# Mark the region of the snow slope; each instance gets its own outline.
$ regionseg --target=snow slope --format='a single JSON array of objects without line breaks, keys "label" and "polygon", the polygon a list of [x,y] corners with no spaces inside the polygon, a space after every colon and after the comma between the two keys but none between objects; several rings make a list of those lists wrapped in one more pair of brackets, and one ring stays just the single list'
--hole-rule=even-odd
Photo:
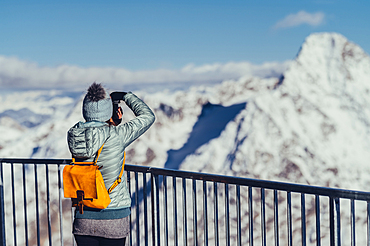
[{"label": "snow slope", "polygon": [[[370,58],[362,49],[338,33],[319,33],[310,35],[305,41],[296,58],[280,78],[245,77],[213,85],[194,86],[186,90],[150,92],[140,91],[136,92],[155,112],[157,119],[153,127],[128,149],[128,162],[159,167],[170,167],[207,172],[275,180],[281,180],[320,185],[356,189],[366,189],[369,185],[367,161],[370,157],[369,125],[370,119],[369,105],[370,77]],[[0,93],[0,157],[27,157],[70,158],[66,142],[66,132],[75,122],[82,120],[81,109],[83,93],[71,93],[56,90],[48,91],[39,90],[7,93]],[[129,120],[133,116],[125,106],[124,120]]]},{"label": "snow slope", "polygon": [[317,185],[367,190],[369,183],[368,173],[369,169],[368,161],[370,157],[370,142],[369,121],[370,99],[368,95],[370,87],[370,58],[362,49],[338,34],[332,33],[324,33],[308,36],[296,59],[274,87],[263,81],[259,82],[267,85],[264,89],[258,90],[250,97],[247,93],[243,94],[247,106],[234,120],[228,124],[220,137],[199,148],[195,155],[191,156],[182,164],[182,168],[274,180],[283,180]]}]

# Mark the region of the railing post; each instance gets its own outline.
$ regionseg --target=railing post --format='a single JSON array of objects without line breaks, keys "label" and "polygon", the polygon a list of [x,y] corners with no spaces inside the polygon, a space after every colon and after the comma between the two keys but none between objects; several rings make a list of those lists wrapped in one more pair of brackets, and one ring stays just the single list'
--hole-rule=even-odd
[{"label": "railing post", "polygon": [[156,243],[155,238],[156,237],[155,230],[155,211],[154,190],[154,176],[152,172],[151,173],[151,203],[152,221],[152,240],[153,246],[155,246]]},{"label": "railing post", "polygon": [[367,246],[370,246],[370,201],[367,201]]},{"label": "railing post", "polygon": [[1,243],[0,245],[5,246],[5,222],[4,203],[4,199],[3,180],[3,174],[2,163],[0,160],[0,243]]},{"label": "railing post", "polygon": [[330,197],[329,202],[330,200],[329,209],[329,217],[330,225],[329,223],[330,229],[330,246],[335,246],[335,225],[334,208],[334,198]]},{"label": "railing post", "polygon": [[287,218],[288,236],[288,246],[292,246],[293,244],[293,235],[292,214],[292,210],[291,197],[291,193],[289,190],[287,193]]}]

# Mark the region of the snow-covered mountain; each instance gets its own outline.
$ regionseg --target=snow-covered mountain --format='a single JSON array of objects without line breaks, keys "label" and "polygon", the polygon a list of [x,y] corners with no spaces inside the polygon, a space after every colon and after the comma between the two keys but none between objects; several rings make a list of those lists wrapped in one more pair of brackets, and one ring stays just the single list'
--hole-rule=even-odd
[{"label": "snow-covered mountain", "polygon": [[[224,173],[266,179],[285,180],[316,185],[368,190],[369,184],[368,172],[369,174],[370,144],[370,99],[369,95],[370,83],[370,58],[362,49],[339,34],[331,33],[313,34],[307,38],[294,62],[279,81],[268,81],[242,80],[236,84],[239,88],[231,100],[220,99],[221,104],[228,103],[247,102],[246,108],[238,114],[234,121],[227,125],[220,137],[211,141],[197,150],[196,155],[189,156],[181,166],[185,168]],[[225,84],[218,92],[228,91],[235,86]],[[253,88],[253,93],[249,94],[247,88]]]},{"label": "snow-covered mountain", "polygon": [[[194,86],[186,90],[166,90],[154,92],[135,91],[155,112],[157,120],[152,128],[127,149],[128,155],[128,163],[174,168],[274,180],[280,180],[318,185],[366,190],[370,182],[367,162],[370,158],[370,57],[358,46],[339,34],[333,33],[319,33],[308,36],[295,59],[280,77],[263,78],[257,77],[243,77],[237,80],[225,81],[219,84]],[[55,90],[40,90],[36,91],[17,91],[0,93],[0,157],[70,158],[66,142],[66,131],[76,122],[83,119],[81,113],[83,92],[70,92]],[[129,120],[133,115],[125,108],[124,120]]]}]

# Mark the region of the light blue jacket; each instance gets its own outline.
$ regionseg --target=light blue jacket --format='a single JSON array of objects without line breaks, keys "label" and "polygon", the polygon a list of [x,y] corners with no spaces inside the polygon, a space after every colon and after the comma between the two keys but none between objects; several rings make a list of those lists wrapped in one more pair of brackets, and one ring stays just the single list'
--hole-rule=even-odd
[{"label": "light blue jacket", "polygon": [[[152,125],[155,120],[155,116],[149,107],[135,95],[130,92],[124,96],[123,100],[126,104],[135,114],[136,118],[116,126],[110,126],[107,123],[94,121],[88,122],[79,122],[69,130],[67,138],[70,151],[75,158],[82,158],[86,161],[93,161],[98,150],[105,143],[98,160],[97,165],[103,167],[100,169],[107,189],[108,189],[118,177],[121,170],[123,161],[125,148],[146,131]],[[106,210],[127,208],[131,206],[131,200],[126,181],[123,174],[122,182],[109,194],[111,202]]]}]

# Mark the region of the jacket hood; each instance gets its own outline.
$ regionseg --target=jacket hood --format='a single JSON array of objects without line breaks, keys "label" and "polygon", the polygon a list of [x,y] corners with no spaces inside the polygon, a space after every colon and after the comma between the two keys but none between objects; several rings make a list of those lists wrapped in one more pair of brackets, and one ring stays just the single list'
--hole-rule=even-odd
[{"label": "jacket hood", "polygon": [[78,158],[82,158],[84,159],[92,157],[106,141],[110,134],[110,128],[108,124],[103,122],[79,122],[71,128],[70,128],[67,134],[67,140],[70,151],[73,157]]}]

